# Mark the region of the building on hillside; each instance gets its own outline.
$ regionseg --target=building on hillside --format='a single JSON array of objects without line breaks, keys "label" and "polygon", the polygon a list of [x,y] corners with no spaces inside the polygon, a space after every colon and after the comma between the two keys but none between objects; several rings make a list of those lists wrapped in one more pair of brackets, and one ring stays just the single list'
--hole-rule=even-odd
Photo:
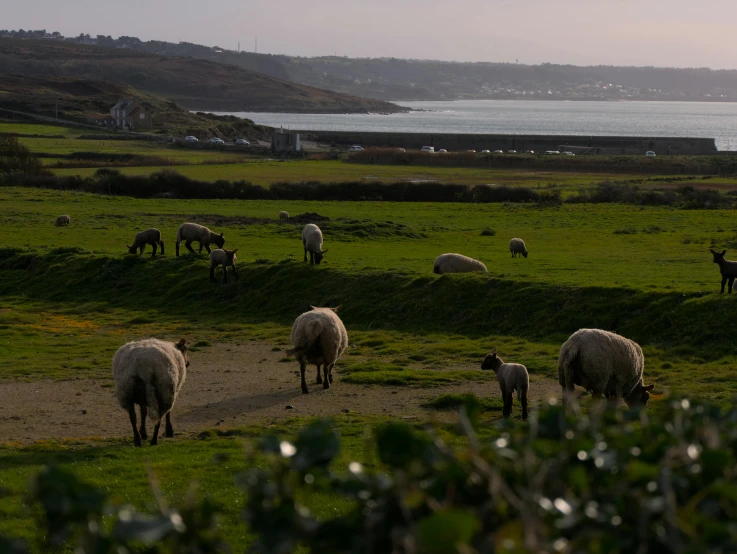
[{"label": "building on hillside", "polygon": [[115,123],[115,127],[120,129],[129,130],[152,129],[153,125],[151,114],[146,111],[141,104],[133,100],[128,99],[119,101],[110,111],[110,115]]},{"label": "building on hillside", "polygon": [[272,136],[272,151],[276,153],[287,152],[302,152],[302,147],[299,133],[292,133],[281,128],[275,130]]}]

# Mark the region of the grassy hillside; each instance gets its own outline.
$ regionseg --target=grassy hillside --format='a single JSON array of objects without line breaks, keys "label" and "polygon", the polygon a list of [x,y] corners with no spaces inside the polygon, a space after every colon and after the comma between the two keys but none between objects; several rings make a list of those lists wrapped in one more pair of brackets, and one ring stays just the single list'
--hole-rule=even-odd
[{"label": "grassy hillside", "polygon": [[383,101],[369,100],[289,82],[230,65],[189,58],[161,56],[127,49],[108,48],[51,41],[0,39],[0,73],[50,77],[73,77],[77,79],[123,83],[143,91],[163,96],[188,108],[212,111],[265,111],[322,113],[395,112],[405,109]]},{"label": "grassy hillside", "polygon": [[[214,136],[225,138],[237,137],[270,138],[270,128],[254,124],[251,120],[192,112],[174,102],[152,94],[144,93],[128,85],[99,81],[82,80],[68,77],[51,78],[20,75],[0,74],[0,108],[52,117],[57,114],[63,120],[85,122],[87,118],[108,115],[111,107],[121,99],[134,99],[141,103],[148,112],[153,114],[154,127],[152,132],[178,136],[193,135],[203,138]],[[54,134],[47,129],[37,128],[38,134]]]}]

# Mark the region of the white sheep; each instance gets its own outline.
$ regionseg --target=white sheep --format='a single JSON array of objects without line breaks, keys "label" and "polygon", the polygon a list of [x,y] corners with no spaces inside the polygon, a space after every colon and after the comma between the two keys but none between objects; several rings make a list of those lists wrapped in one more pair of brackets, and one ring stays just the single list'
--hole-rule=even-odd
[{"label": "white sheep", "polygon": [[161,238],[161,234],[159,230],[155,228],[149,228],[147,230],[137,233],[133,243],[131,246],[127,246],[130,254],[136,254],[140,248],[140,255],[141,257],[147,244],[151,245],[153,248],[152,258],[156,257],[157,245],[161,246],[161,255],[164,255],[164,243]]},{"label": "white sheep", "polygon": [[528,414],[528,401],[529,375],[526,367],[522,364],[510,363],[505,363],[498,355],[494,348],[491,354],[487,354],[484,358],[481,367],[482,370],[493,370],[496,374],[503,400],[503,414],[504,418],[508,418],[511,413],[513,402],[513,393],[517,390],[517,397],[521,404],[522,410],[522,419],[526,421]]},{"label": "white sheep", "polygon": [[65,226],[69,225],[71,221],[69,215],[61,215],[56,218],[55,222],[55,226]]},{"label": "white sheep", "polygon": [[325,253],[327,253],[328,249],[322,250],[323,238],[322,232],[318,226],[314,224],[307,224],[303,229],[302,236],[302,240],[304,248],[304,262],[307,263],[307,254],[309,251],[310,257],[310,265],[314,264],[319,265]]},{"label": "white sheep", "polygon": [[[186,379],[186,369],[189,365],[189,358],[185,338],[175,344],[155,339],[146,339],[139,341],[127,343],[118,350],[113,358],[112,367],[116,388],[116,395],[120,406],[128,412],[133,431],[135,446],[140,447],[143,440],[147,439],[146,422],[147,411],[154,421],[154,430],[150,445],[156,445],[162,417],[166,416],[165,437],[172,437],[174,433],[171,421],[171,410]],[[140,432],[136,427],[135,404],[140,406],[141,423]]]},{"label": "white sheep", "polygon": [[285,221],[289,219],[289,215],[288,212],[284,211],[280,211],[279,216],[280,221]]},{"label": "white sheep", "polygon": [[480,272],[487,272],[486,266],[481,262],[472,258],[456,253],[446,253],[439,256],[435,259],[434,266],[434,273],[438,274],[451,273]]},{"label": "white sheep", "polygon": [[215,282],[215,270],[218,266],[222,265],[224,273],[224,283],[227,283],[227,276],[228,274],[227,267],[232,267],[233,274],[235,275],[236,279],[239,279],[235,264],[237,258],[236,253],[238,249],[233,250],[215,249],[210,254],[210,280]]},{"label": "white sheep", "polygon": [[513,258],[520,254],[526,258],[527,258],[528,254],[525,243],[522,239],[518,238],[511,238],[509,245],[509,249]]},{"label": "white sheep", "polygon": [[734,282],[737,277],[737,261],[725,260],[726,250],[724,250],[720,253],[710,249],[713,256],[713,263],[719,264],[720,272],[722,277],[721,284],[721,289],[720,294],[724,293],[725,284],[729,281],[728,288],[728,293],[731,294],[733,289]]},{"label": "white sheep", "polygon": [[218,234],[205,227],[195,223],[188,222],[182,224],[177,231],[176,250],[176,255],[178,258],[180,251],[180,243],[185,240],[185,246],[191,253],[195,253],[190,244],[194,241],[199,241],[199,253],[202,253],[203,246],[207,251],[209,255],[210,251],[209,244],[215,243],[218,248],[223,248],[225,241],[223,237],[223,233]]},{"label": "white sheep", "polygon": [[559,382],[563,389],[564,401],[571,395],[576,384],[593,393],[594,398],[599,398],[603,395],[615,401],[621,397],[629,407],[647,404],[654,385],[645,386],[643,382],[644,356],[640,346],[633,341],[614,333],[598,329],[581,329],[576,332],[562,345],[558,360],[559,372]]},{"label": "white sheep", "polygon": [[[301,389],[304,394],[309,393],[305,378],[306,363],[317,365],[316,384],[323,384],[323,389],[328,389],[333,380],[332,371],[336,362],[345,349],[348,343],[348,337],[347,332],[341,320],[336,314],[337,308],[321,308],[313,306],[311,311],[303,313],[294,322],[291,333],[292,349],[286,351],[288,355],[293,355],[300,362],[301,380]],[[321,377],[320,368],[321,364],[323,368],[323,376]]]}]

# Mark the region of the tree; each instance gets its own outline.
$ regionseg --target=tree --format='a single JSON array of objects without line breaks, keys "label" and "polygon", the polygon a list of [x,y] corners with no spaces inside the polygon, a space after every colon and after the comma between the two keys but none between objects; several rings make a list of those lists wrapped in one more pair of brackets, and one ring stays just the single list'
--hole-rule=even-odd
[{"label": "tree", "polygon": [[33,176],[40,175],[43,171],[43,166],[37,157],[32,153],[14,137],[6,136],[0,136],[0,175],[5,174],[21,174],[25,176]]}]

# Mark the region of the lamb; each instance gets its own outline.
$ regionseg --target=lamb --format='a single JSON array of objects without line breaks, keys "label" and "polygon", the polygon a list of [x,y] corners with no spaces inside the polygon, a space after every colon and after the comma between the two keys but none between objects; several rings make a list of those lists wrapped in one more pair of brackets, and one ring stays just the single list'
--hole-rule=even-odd
[{"label": "lamb", "polygon": [[434,273],[438,274],[453,273],[478,272],[487,272],[486,266],[481,262],[472,258],[456,253],[446,253],[439,256],[435,259],[434,266]]},{"label": "lamb", "polygon": [[318,226],[314,224],[307,224],[304,228],[302,234],[302,240],[304,248],[304,262],[307,263],[307,254],[309,251],[310,257],[310,265],[319,265],[328,249],[322,250],[323,238],[322,232]]},{"label": "lamb", "polygon": [[147,244],[151,245],[153,248],[152,258],[156,257],[157,245],[160,245],[161,249],[161,255],[164,255],[164,243],[161,238],[161,234],[159,230],[155,228],[149,228],[147,230],[137,233],[133,243],[131,246],[127,246],[130,254],[136,254],[140,248],[140,255],[141,257]]},{"label": "lamb", "polygon": [[224,275],[224,283],[227,283],[227,267],[232,267],[233,274],[235,275],[236,279],[240,279],[236,269],[235,262],[237,258],[236,253],[238,249],[233,250],[215,249],[210,254],[210,280],[215,282],[215,270],[219,265],[223,265]]},{"label": "lamb", "polygon": [[510,240],[509,249],[513,258],[520,254],[527,258],[528,254],[525,243],[522,239],[518,238],[514,238]]},{"label": "lamb", "polygon": [[284,211],[280,211],[279,216],[280,221],[285,221],[289,219],[289,215],[288,212]]},{"label": "lamb", "polygon": [[504,418],[508,418],[511,413],[513,402],[513,394],[516,389],[517,397],[521,403],[522,409],[522,419],[526,421],[528,414],[528,401],[529,377],[527,369],[524,365],[513,363],[505,363],[498,355],[494,348],[491,353],[485,356],[481,365],[481,370],[493,370],[497,377],[504,402],[503,411]]},{"label": "lamb", "polygon": [[[186,340],[182,339],[176,344],[152,338],[125,344],[116,353],[113,359],[112,367],[116,388],[116,395],[120,406],[128,412],[134,435],[134,445],[138,447],[142,446],[142,439],[147,440],[146,419],[148,413],[154,421],[154,431],[150,444],[156,446],[162,417],[166,417],[165,436],[171,438],[174,433],[171,420],[171,411],[186,379],[186,371],[190,364]],[[135,404],[140,406],[141,423],[140,432],[136,427]]]},{"label": "lamb", "polygon": [[[337,308],[322,308],[311,306],[312,310],[301,315],[294,322],[291,334],[292,349],[286,351],[288,355],[293,355],[300,364],[302,394],[309,394],[305,378],[306,364],[314,364],[317,368],[316,384],[323,384],[323,389],[328,389],[333,380],[332,371],[336,362],[345,349],[348,343],[348,337],[347,332],[341,320],[336,314]],[[320,372],[321,364],[323,368],[323,378]]]},{"label": "lamb", "polygon": [[563,389],[564,401],[572,392],[576,384],[592,392],[595,398],[600,398],[602,394],[606,397],[615,401],[621,397],[629,407],[645,406],[650,398],[650,392],[655,385],[645,386],[643,381],[644,357],[641,348],[637,343],[614,333],[598,329],[581,329],[576,332],[562,345],[558,361],[559,371],[559,382]]},{"label": "lamb", "polygon": [[55,226],[65,226],[69,225],[71,221],[69,215],[61,215],[57,217],[55,222]]},{"label": "lamb", "polygon": [[181,241],[185,241],[185,246],[191,253],[195,253],[190,244],[194,241],[199,241],[199,253],[201,253],[203,246],[207,251],[209,255],[211,251],[208,245],[214,243],[219,248],[223,248],[225,241],[223,237],[223,233],[218,234],[203,226],[189,222],[181,225],[177,231],[176,250],[176,256],[179,257],[180,245]]},{"label": "lamb", "polygon": [[720,294],[724,294],[725,283],[729,280],[728,289],[728,294],[732,294],[733,284],[737,275],[737,261],[730,261],[725,259],[726,249],[720,253],[716,252],[712,249],[709,249],[713,256],[713,263],[718,264],[722,277]]}]

